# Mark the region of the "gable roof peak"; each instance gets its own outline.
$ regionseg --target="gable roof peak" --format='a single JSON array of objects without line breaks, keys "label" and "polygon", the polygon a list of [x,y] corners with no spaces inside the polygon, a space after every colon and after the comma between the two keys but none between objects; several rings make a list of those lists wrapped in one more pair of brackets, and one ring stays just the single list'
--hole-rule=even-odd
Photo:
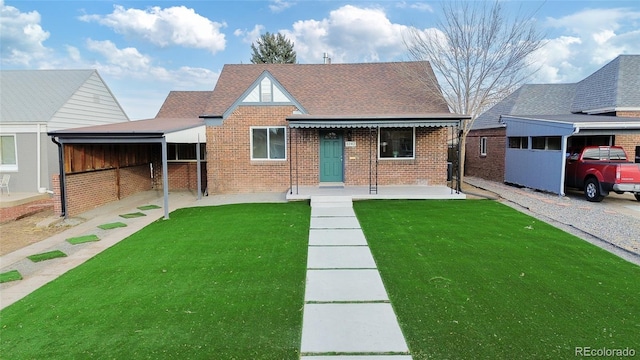
[{"label": "gable roof peak", "polygon": [[309,64],[228,64],[224,66],[214,89],[211,102],[205,113],[209,115],[223,115],[238,101],[252,84],[266,71],[281,85],[283,89],[311,115],[365,115],[445,113],[450,113],[439,88],[435,85],[435,77],[428,61],[416,62],[355,63]]}]

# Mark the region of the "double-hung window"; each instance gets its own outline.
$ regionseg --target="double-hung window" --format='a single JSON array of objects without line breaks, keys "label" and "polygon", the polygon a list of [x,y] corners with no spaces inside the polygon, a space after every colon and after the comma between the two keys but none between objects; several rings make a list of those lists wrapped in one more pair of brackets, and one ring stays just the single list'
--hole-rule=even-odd
[{"label": "double-hung window", "polygon": [[415,128],[381,128],[379,132],[379,159],[386,159],[399,158],[404,159],[415,159]]},{"label": "double-hung window", "polygon": [[251,160],[286,160],[286,132],[285,127],[281,126],[276,127],[251,127]]},{"label": "double-hung window", "polygon": [[0,135],[0,171],[18,171],[17,153],[16,136],[14,135]]}]

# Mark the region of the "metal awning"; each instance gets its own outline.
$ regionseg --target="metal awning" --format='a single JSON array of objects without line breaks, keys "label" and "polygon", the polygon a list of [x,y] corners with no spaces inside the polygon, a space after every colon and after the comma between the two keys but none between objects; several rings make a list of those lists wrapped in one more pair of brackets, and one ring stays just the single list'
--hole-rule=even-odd
[{"label": "metal awning", "polygon": [[442,120],[438,121],[413,121],[395,120],[391,121],[387,120],[383,121],[373,121],[361,120],[357,121],[347,120],[324,120],[320,121],[289,121],[289,127],[292,128],[379,128],[421,127],[452,127],[460,125],[460,120],[450,120],[446,121]]},{"label": "metal awning", "polygon": [[393,115],[352,115],[348,116],[332,115],[321,115],[295,114],[286,118],[290,128],[387,128],[410,127],[452,127],[459,126],[461,122],[470,118],[469,116],[455,114]]}]

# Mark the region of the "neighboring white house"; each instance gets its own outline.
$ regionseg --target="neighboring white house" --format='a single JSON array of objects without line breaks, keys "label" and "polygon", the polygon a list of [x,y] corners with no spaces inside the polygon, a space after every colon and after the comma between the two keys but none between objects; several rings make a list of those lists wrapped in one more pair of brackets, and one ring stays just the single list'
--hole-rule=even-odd
[{"label": "neighboring white house", "polygon": [[47,133],[49,131],[130,121],[118,102],[96,70],[87,70],[0,70],[0,174],[11,174],[10,187],[11,192],[36,192],[43,188],[50,189],[52,176],[59,173],[58,147],[53,143]]}]

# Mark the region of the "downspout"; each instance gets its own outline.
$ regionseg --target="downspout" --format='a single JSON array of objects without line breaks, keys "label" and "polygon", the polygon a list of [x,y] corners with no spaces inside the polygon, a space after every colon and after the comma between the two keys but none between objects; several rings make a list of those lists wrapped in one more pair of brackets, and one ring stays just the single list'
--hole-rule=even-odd
[{"label": "downspout", "polygon": [[37,142],[36,140],[37,147],[36,152],[37,150],[37,188],[38,192],[39,192],[42,186],[41,185],[41,125],[39,122],[37,125]]},{"label": "downspout", "polygon": [[59,142],[52,136],[51,138],[53,143],[55,143],[58,147],[59,172],[60,191],[61,211],[61,217],[64,217],[66,220],[66,190],[65,192],[66,184],[66,180],[64,168],[63,144]]}]

